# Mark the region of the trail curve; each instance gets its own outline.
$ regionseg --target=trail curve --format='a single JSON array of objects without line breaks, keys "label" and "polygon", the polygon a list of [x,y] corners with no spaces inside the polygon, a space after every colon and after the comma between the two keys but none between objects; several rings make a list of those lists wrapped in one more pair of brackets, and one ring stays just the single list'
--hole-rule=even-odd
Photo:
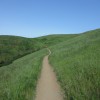
[{"label": "trail curve", "polygon": [[40,74],[40,79],[38,81],[36,93],[36,99],[34,100],[63,100],[63,96],[61,94],[60,87],[57,81],[55,73],[54,73],[52,68],[50,64],[49,63],[48,58],[51,53],[50,49],[47,48],[47,49],[49,52],[49,54],[48,55],[44,57],[42,67],[41,76]]}]

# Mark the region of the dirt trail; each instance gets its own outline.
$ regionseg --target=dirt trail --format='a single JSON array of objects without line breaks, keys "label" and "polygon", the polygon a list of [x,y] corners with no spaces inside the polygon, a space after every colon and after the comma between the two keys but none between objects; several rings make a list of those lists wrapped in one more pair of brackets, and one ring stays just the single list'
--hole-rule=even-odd
[{"label": "dirt trail", "polygon": [[48,58],[51,53],[51,52],[48,48],[49,53],[50,54],[44,57],[42,68],[43,66],[40,78],[38,82],[36,94],[36,99],[34,100],[63,100],[63,98],[60,91],[60,86],[58,85],[55,73],[54,74],[53,70],[48,61]]}]

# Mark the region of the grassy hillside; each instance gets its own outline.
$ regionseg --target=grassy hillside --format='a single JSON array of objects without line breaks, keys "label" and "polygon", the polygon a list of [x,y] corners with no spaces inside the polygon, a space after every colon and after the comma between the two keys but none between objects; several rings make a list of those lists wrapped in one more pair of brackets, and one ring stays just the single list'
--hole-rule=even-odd
[{"label": "grassy hillside", "polygon": [[[52,53],[49,59],[52,66],[53,66],[56,73],[58,79],[65,94],[65,100],[99,100],[100,96],[100,65],[100,52],[100,29],[96,29],[98,30],[90,31],[77,35],[73,34],[69,35],[50,35],[42,37],[36,38],[27,38],[11,36],[0,36],[0,64],[2,65],[13,61],[13,63],[6,66],[0,67],[0,100],[34,100],[35,96],[35,90],[38,77],[40,73],[41,67],[42,59],[47,53],[47,51],[43,48],[47,46],[51,49]],[[23,56],[29,53],[33,53],[26,56]],[[17,58],[21,58],[19,59],[13,60]]]},{"label": "grassy hillside", "polygon": [[50,62],[54,68],[55,71],[57,75],[59,81],[65,94],[65,100],[99,100],[100,98],[100,29],[96,29],[98,30],[90,31],[89,31],[71,39],[65,42],[63,42],[50,48],[52,52],[51,56],[50,57]]},{"label": "grassy hillside", "polygon": [[31,53],[37,50],[39,48],[35,46],[36,43],[30,39],[22,37],[12,36],[0,36],[0,66],[5,65],[10,63],[17,58],[21,57],[29,53]]},{"label": "grassy hillside", "polygon": [[38,38],[27,38],[15,36],[2,36],[1,34],[0,39],[0,66],[6,65],[10,63],[16,59],[21,57],[25,55],[39,50],[42,49],[47,46],[54,45],[61,42],[62,41],[66,40],[72,37],[74,37],[77,35],[50,35]]},{"label": "grassy hillside", "polygon": [[66,41],[70,39],[79,35],[80,34],[65,34],[67,35],[63,34],[53,34],[55,35],[51,35],[43,36],[38,38],[38,41],[42,42],[44,45],[45,46],[52,46],[60,43],[64,41]]},{"label": "grassy hillside", "polygon": [[[46,53],[47,55],[46,50],[44,50],[38,51],[39,50],[45,47],[46,46],[54,45],[61,42],[62,41],[70,39],[72,37],[70,36],[75,37],[76,35],[67,36],[67,35],[56,35],[52,36],[47,36],[39,38],[30,38],[32,39],[27,38],[12,36],[0,36],[0,64],[1,66],[5,64],[7,64],[13,61],[13,63],[6,66],[1,67],[0,70],[0,100],[34,100],[35,96],[35,90],[38,77],[40,73],[41,67],[42,59]],[[21,56],[25,55],[32,52],[35,52],[33,53],[23,57]],[[19,58],[20,58],[16,60],[14,59]]]},{"label": "grassy hillside", "polygon": [[16,60],[11,64],[7,66],[1,67],[0,70],[0,100],[34,100],[35,96],[37,80],[40,73],[42,60],[43,58],[47,53],[46,52],[48,51],[44,50],[43,50],[36,52],[28,55],[19,59]]}]

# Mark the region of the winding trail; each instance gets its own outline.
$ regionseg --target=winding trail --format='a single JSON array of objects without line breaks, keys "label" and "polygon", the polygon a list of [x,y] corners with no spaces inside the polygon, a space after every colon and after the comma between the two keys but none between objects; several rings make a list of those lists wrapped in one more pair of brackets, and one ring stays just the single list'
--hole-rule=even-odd
[{"label": "winding trail", "polygon": [[59,84],[58,85],[56,77],[55,73],[54,73],[52,68],[49,63],[48,58],[51,53],[51,51],[47,48],[49,52],[49,55],[45,56],[43,60],[42,71],[41,72],[40,79],[38,81],[36,93],[36,99],[34,100],[63,100],[63,97],[62,97]]}]

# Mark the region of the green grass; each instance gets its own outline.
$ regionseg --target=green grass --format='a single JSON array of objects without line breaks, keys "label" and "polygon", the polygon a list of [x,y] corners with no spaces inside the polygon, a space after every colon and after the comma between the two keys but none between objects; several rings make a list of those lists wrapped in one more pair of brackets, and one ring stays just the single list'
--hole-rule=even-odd
[{"label": "green grass", "polygon": [[50,47],[52,53],[49,59],[51,64],[54,68],[55,71],[57,75],[58,80],[60,83],[63,90],[65,94],[65,100],[99,100],[100,98],[100,29],[96,29],[98,30],[91,31],[81,34],[80,35],[69,40],[61,43],[55,46]]},{"label": "green grass", "polygon": [[12,61],[16,60],[17,59],[30,53],[35,52],[42,49],[47,46],[54,45],[68,39],[72,37],[74,37],[77,35],[70,35],[72,36],[66,35],[50,35],[42,37],[36,38],[28,38],[16,36],[2,36],[1,34],[0,39],[0,66],[2,66],[12,63]]},{"label": "green grass", "polygon": [[[96,29],[98,30],[90,31],[86,32],[82,34],[78,34],[60,35],[50,35],[37,38],[27,38],[12,36],[0,36],[0,62],[1,66],[5,64],[8,64],[8,62],[12,62],[12,64],[1,67],[0,68],[0,100],[34,100],[35,97],[37,80],[41,70],[41,64],[44,56],[47,54],[45,49],[42,48],[47,47],[45,46],[50,47],[52,53],[49,59],[51,64],[54,68],[55,71],[57,75],[58,81],[60,82],[63,92],[64,90],[65,96],[65,100],[99,100],[100,96],[100,65],[100,52],[100,29]],[[29,53],[33,53],[26,56],[23,56]],[[14,59],[21,57],[23,58],[21,58],[16,60]]]},{"label": "green grass", "polygon": [[64,41],[66,41],[70,39],[79,35],[80,34],[53,34],[55,35],[50,35],[39,37],[38,40],[42,42],[44,45],[45,46],[49,46],[47,47],[52,46],[58,44]]},{"label": "green grass", "polygon": [[33,41],[30,39],[22,37],[14,36],[0,36],[0,66],[6,65],[10,63],[16,59],[26,55],[27,54],[34,52],[38,50],[38,47],[34,46],[36,45],[36,43],[33,39]]},{"label": "green grass", "polygon": [[44,49],[45,50],[38,51],[34,53],[30,54],[26,56],[16,60],[11,64],[7,66],[5,66],[0,68],[0,100],[34,100],[35,96],[37,80],[41,70],[41,65],[43,57],[45,56],[47,51]]},{"label": "green grass", "polygon": [[[0,68],[0,100],[34,100],[35,96],[37,80],[41,70],[42,57],[43,58],[46,53],[47,55],[46,50],[40,50],[46,46],[54,45],[61,42],[61,41],[68,40],[71,36],[63,35],[57,35],[51,36],[45,36],[45,40],[44,37],[38,38],[28,38],[12,36],[0,36],[0,62],[1,66],[10,63],[8,62],[12,62],[12,64],[7,65]],[[22,56],[32,52],[35,52],[33,53],[23,57]],[[16,58],[20,58],[18,57],[22,57],[22,58],[15,60]],[[77,36],[76,35],[72,35],[72,36],[73,37]],[[40,51],[38,51],[39,49]]]}]

